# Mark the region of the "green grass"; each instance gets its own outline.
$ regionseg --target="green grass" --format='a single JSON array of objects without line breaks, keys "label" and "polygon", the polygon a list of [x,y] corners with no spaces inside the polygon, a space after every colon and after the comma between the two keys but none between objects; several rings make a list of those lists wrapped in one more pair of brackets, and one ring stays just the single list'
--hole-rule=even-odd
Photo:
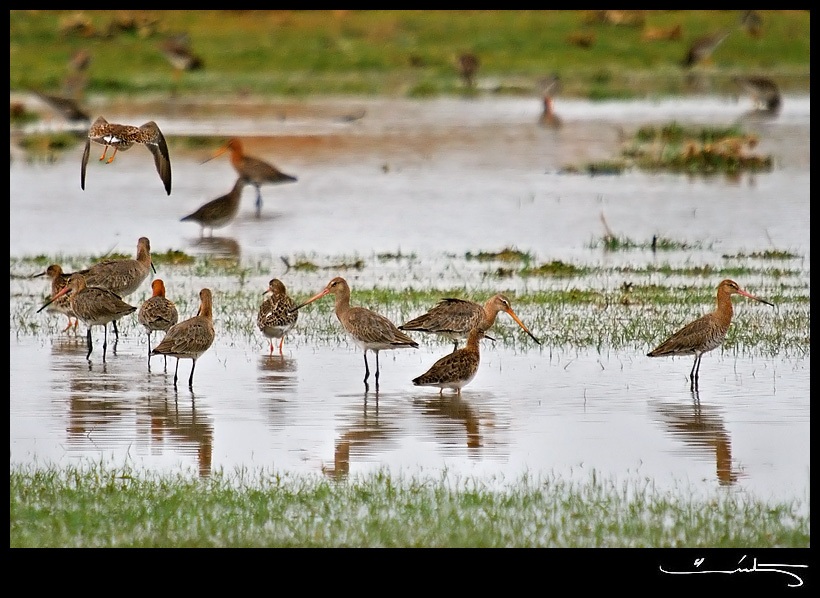
[{"label": "green grass", "polygon": [[436,477],[391,475],[383,471],[336,480],[319,475],[294,475],[268,470],[217,471],[205,479],[189,474],[161,475],[93,462],[86,466],[10,466],[10,547],[580,547],[687,547],[691,548],[770,547],[808,548],[810,544],[810,517],[803,501],[773,503],[746,499],[743,494],[717,491],[701,498],[684,488],[667,491],[656,490],[652,482],[636,475],[626,482],[602,479],[593,470],[582,483],[551,475],[538,479],[525,475],[516,480],[495,485],[468,477],[454,477],[445,472]]},{"label": "green grass", "polygon": [[[94,56],[88,72],[88,94],[112,96],[170,93],[235,97],[239,92],[263,96],[360,95],[428,96],[467,94],[454,67],[457,55],[468,50],[479,55],[478,93],[535,94],[537,78],[556,72],[562,79],[562,95],[596,100],[685,93],[688,84],[680,63],[692,39],[720,28],[732,28],[732,33],[717,50],[708,69],[719,89],[737,91],[730,76],[746,73],[771,75],[785,89],[795,87],[807,91],[810,71],[810,11],[760,11],[764,20],[763,35],[756,39],[737,27],[741,11],[645,11],[636,26],[617,25],[594,18],[589,11],[558,10],[528,11],[466,10],[462,11],[396,10],[327,11],[305,10],[257,11],[70,11],[10,10],[10,90],[58,90],[71,54],[85,48]],[[175,82],[172,69],[157,47],[167,34],[187,32],[194,51],[203,59],[204,69],[187,72]],[[679,26],[683,29],[680,40],[646,41],[641,38],[646,28]],[[595,40],[589,47],[580,47],[568,41],[579,34]]]}]

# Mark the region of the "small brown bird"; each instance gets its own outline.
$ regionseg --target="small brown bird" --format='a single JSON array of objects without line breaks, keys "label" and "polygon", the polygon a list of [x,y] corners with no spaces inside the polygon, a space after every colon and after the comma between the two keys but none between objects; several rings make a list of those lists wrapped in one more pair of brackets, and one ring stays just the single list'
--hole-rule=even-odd
[{"label": "small brown bird", "polygon": [[440,388],[440,395],[445,388],[454,389],[460,396],[462,388],[473,380],[478,370],[480,361],[479,342],[486,335],[481,327],[477,326],[471,330],[467,338],[466,346],[446,355],[438,360],[423,374],[412,380],[414,386],[428,386]]},{"label": "small brown bird", "polygon": [[779,112],[782,102],[779,86],[771,79],[767,77],[758,76],[740,77],[742,76],[734,77],[734,81],[751,96],[755,104],[755,110],[761,112],[773,114]]},{"label": "small brown bird", "polygon": [[763,33],[763,18],[759,12],[755,10],[746,10],[741,14],[740,24],[751,37],[760,38]]},{"label": "small brown bird", "polygon": [[164,136],[155,122],[150,121],[140,126],[126,125],[111,123],[101,116],[90,126],[82,158],[81,175],[81,189],[85,188],[86,169],[90,153],[91,141],[105,146],[99,161],[105,160],[108,148],[114,147],[113,153],[106,163],[112,163],[118,151],[126,151],[135,143],[145,145],[153,155],[156,169],[169,196],[171,192],[171,165],[167,146]]},{"label": "small brown bird", "polygon": [[[57,295],[66,285],[72,273],[65,273],[60,265],[56,264],[52,264],[43,272],[33,276],[35,277],[48,276],[51,280],[51,290],[50,297]],[[79,324],[79,320],[71,307],[70,302],[68,297],[64,296],[52,301],[46,310],[64,314],[68,317],[68,325],[62,332],[66,332],[73,328],[75,334]]]},{"label": "small brown bird", "polygon": [[245,154],[242,142],[237,138],[232,138],[203,163],[220,156],[227,151],[231,152],[231,163],[237,173],[247,183],[254,186],[257,192],[256,205],[256,216],[259,217],[261,213],[262,200],[260,186],[267,184],[278,184],[297,181],[297,177],[283,173],[273,165],[260,159]]},{"label": "small brown bird", "polygon": [[306,301],[289,310],[295,311],[308,304],[329,294],[335,294],[335,313],[344,328],[357,345],[364,349],[365,375],[364,381],[366,392],[369,388],[368,381],[370,373],[367,357],[367,350],[373,351],[376,356],[375,388],[378,393],[380,372],[379,365],[379,351],[407,348],[418,348],[418,343],[402,332],[389,320],[383,316],[363,307],[354,307],[350,305],[350,288],[345,279],[340,277],[334,277],[324,289]]},{"label": "small brown bird", "polygon": [[175,70],[175,77],[178,79],[182,72],[198,70],[204,68],[204,60],[192,50],[189,37],[185,32],[167,37],[159,45],[160,51]]},{"label": "small brown bird", "polygon": [[506,312],[536,343],[542,344],[523,323],[512,309],[510,300],[502,294],[497,294],[487,300],[483,305],[470,301],[453,298],[443,298],[432,308],[427,312],[399,326],[399,330],[414,331],[435,334],[454,341],[454,352],[458,347],[458,341],[467,338],[471,330],[477,326],[482,328],[485,332],[493,326],[499,312]]},{"label": "small brown bird", "polygon": [[260,306],[257,317],[257,325],[259,329],[269,340],[271,355],[273,351],[273,339],[280,339],[279,346],[279,353],[282,354],[284,336],[295,326],[298,316],[298,311],[292,311],[296,304],[287,294],[285,285],[278,279],[274,278],[270,280],[268,288],[263,294],[268,296]]},{"label": "small brown bird", "polygon": [[464,82],[465,86],[468,90],[472,90],[475,86],[475,77],[478,71],[480,64],[480,60],[476,54],[467,52],[469,53],[463,53],[458,56],[458,69],[459,75]]},{"label": "small brown bird", "polygon": [[691,387],[693,391],[697,386],[702,355],[720,346],[725,338],[731,324],[733,313],[733,308],[731,298],[732,294],[738,294],[762,303],[773,306],[770,302],[755,296],[740,288],[737,283],[726,278],[717,286],[717,309],[689,323],[647,354],[650,357],[691,355],[695,356],[690,376]]},{"label": "small brown bird", "polygon": [[560,92],[561,85],[560,78],[555,74],[542,78],[539,82],[539,89],[543,104],[542,112],[539,118],[539,124],[544,127],[556,129],[562,127],[562,121],[560,117],[556,115],[553,109],[553,99],[556,93]]},{"label": "small brown bird", "polygon": [[103,362],[105,362],[107,343],[107,324],[135,311],[137,307],[127,304],[115,293],[106,289],[87,285],[86,278],[82,273],[77,272],[70,275],[65,287],[54,296],[38,310],[38,313],[53,302],[64,296],[68,295],[71,308],[79,319],[88,326],[87,337],[88,352],[86,358],[87,360],[93,350],[91,328],[96,325],[101,325],[104,329]]},{"label": "small brown bird", "polygon": [[728,37],[730,30],[723,30],[702,36],[694,40],[690,45],[686,55],[682,62],[682,66],[689,69],[699,63],[707,61],[710,59],[713,53],[722,42]]},{"label": "small brown bird", "polygon": [[184,222],[189,221],[198,223],[201,228],[200,232],[202,237],[206,228],[210,228],[210,236],[213,236],[213,230],[227,226],[235,219],[239,209],[242,191],[247,182],[242,177],[238,178],[230,192],[204,204],[192,213],[180,219]]},{"label": "small brown bird", "polygon": [[157,278],[152,281],[152,296],[145,300],[140,307],[137,313],[138,322],[146,329],[148,337],[148,366],[150,372],[151,342],[151,336],[153,331],[167,331],[170,327],[178,322],[178,311],[174,303],[167,298],[164,280]]},{"label": "small brown bird", "polygon": [[210,289],[204,287],[200,292],[200,305],[197,315],[171,326],[167,331],[162,341],[150,352],[150,356],[157,355],[165,355],[177,358],[174,379],[174,387],[177,387],[179,359],[192,359],[192,366],[188,382],[189,388],[193,389],[193,381],[195,366],[198,358],[210,348],[215,338],[215,332],[213,322],[213,308],[212,293]]}]

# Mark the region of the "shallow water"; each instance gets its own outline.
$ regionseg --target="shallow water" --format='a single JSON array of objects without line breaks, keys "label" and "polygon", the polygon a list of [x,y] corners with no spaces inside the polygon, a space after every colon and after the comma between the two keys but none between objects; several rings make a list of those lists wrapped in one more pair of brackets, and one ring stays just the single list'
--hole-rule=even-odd
[{"label": "shallow water", "polygon": [[[725,256],[777,248],[799,255],[782,266],[801,273],[784,284],[809,285],[810,97],[788,97],[777,119],[747,124],[762,138],[758,151],[776,156],[773,173],[706,178],[632,172],[617,176],[561,175],[561,167],[615,157],[622,133],[650,123],[732,124],[748,107],[738,100],[710,97],[650,102],[563,102],[559,107],[565,126],[557,131],[537,127],[538,104],[526,99],[333,101],[214,110],[165,103],[104,114],[112,122],[157,121],[170,141],[174,182],[167,198],[148,152],[137,146],[106,166],[91,159],[85,192],[79,186],[81,143],[49,161],[29,160],[12,141],[10,257],[97,256],[112,250],[133,255],[138,237],[149,236],[154,254],[177,250],[232,259],[257,273],[230,284],[207,276],[176,278],[173,270],[158,271],[185,318],[196,312],[198,288],[211,285],[218,294],[257,288],[260,299],[270,277],[281,277],[292,295],[307,299],[336,275],[345,276],[355,290],[373,287],[463,289],[476,296],[545,288],[618,288],[628,279],[647,284],[652,278],[616,274],[575,279],[496,277],[487,263],[463,259],[465,254],[513,247],[531,254],[536,264],[558,260],[581,265],[718,265]],[[365,392],[363,353],[342,335],[328,337],[306,329],[319,315],[303,316],[285,342],[284,355],[269,355],[267,340],[254,330],[250,312],[247,338],[220,333],[217,298],[215,344],[197,363],[193,393],[186,387],[191,361],[181,361],[178,393],[172,383],[175,360],[146,362],[146,336],[133,323],[123,322],[117,348],[110,333],[106,364],[101,361],[103,330],[94,328],[94,349],[88,362],[82,325],[79,340],[59,333],[66,319],[36,312],[48,285],[13,268],[10,286],[10,441],[12,462],[110,460],[152,470],[194,470],[205,476],[219,468],[262,467],[339,476],[383,468],[396,472],[477,476],[488,484],[555,473],[584,481],[593,469],[604,478],[651,478],[659,488],[685,488],[686,495],[720,488],[746,495],[809,502],[809,354],[768,356],[749,347],[740,352],[720,349],[704,356],[697,397],[689,389],[690,358],[648,359],[645,347],[593,350],[534,344],[503,313],[497,322],[515,340],[500,347],[484,340],[480,372],[459,398],[409,383],[452,347],[419,335],[420,349],[381,353],[380,393]],[[231,188],[235,177],[226,156],[202,165],[210,150],[174,149],[176,135],[240,135],[250,152],[299,177],[298,183],[263,188],[262,218],[254,217],[254,190],[246,187],[239,217],[212,239],[200,239],[198,226],[178,219]],[[656,235],[698,247],[656,255],[649,251],[604,252],[590,245],[605,234],[602,216],[614,233],[644,242]],[[49,335],[20,332],[20,312],[52,329]],[[292,264],[304,257],[325,268],[314,272],[288,270],[280,256]],[[736,297],[736,314],[770,308]],[[737,282],[752,292],[773,281],[753,277]],[[149,282],[128,300],[136,306],[151,293]],[[658,323],[658,341],[679,323]],[[360,258],[362,269],[344,270],[340,264]],[[526,310],[517,312],[525,323],[534,319]]]}]

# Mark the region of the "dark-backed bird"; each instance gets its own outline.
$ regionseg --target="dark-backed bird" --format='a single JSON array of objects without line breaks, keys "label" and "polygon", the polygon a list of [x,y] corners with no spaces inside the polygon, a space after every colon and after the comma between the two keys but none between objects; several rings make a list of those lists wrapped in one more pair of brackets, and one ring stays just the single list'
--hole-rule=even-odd
[{"label": "dark-backed bird", "polygon": [[510,300],[504,294],[496,294],[488,299],[483,305],[475,302],[454,298],[443,298],[427,312],[399,326],[399,330],[421,332],[435,334],[448,339],[454,342],[454,352],[458,347],[458,341],[466,338],[471,330],[477,326],[482,328],[485,333],[494,325],[498,312],[506,312],[536,343],[542,344],[523,323],[512,309]]},{"label": "dark-backed bird", "polygon": [[209,229],[212,237],[214,229],[225,227],[234,220],[239,210],[242,191],[247,182],[241,176],[236,181],[231,191],[202,205],[195,211],[180,219],[184,222],[189,221],[198,223],[201,227],[200,236],[204,236],[205,228]]},{"label": "dark-backed bird", "polygon": [[440,395],[444,389],[454,389],[459,396],[463,387],[472,381],[477,373],[480,361],[479,343],[486,335],[479,325],[470,331],[464,347],[446,355],[438,360],[423,374],[412,380],[414,386],[427,386],[440,388]]},{"label": "dark-backed bird", "polygon": [[297,177],[284,173],[271,164],[260,159],[245,154],[242,141],[237,138],[232,138],[209,158],[205,162],[220,156],[227,151],[231,151],[230,161],[237,174],[249,184],[254,186],[257,192],[256,203],[256,216],[260,217],[262,208],[261,186],[268,184],[278,184],[297,181]]}]

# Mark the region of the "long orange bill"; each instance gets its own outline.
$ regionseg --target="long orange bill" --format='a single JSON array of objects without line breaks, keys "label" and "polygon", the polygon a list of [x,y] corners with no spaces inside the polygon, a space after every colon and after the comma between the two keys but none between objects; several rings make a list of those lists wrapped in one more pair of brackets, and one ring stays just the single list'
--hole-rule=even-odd
[{"label": "long orange bill", "polygon": [[761,298],[755,296],[739,288],[738,293],[746,297],[765,304],[772,306],[774,306],[774,304],[768,301]]},{"label": "long orange bill", "polygon": [[314,301],[322,297],[323,297],[329,293],[329,289],[324,289],[304,302],[288,310],[288,313],[292,313]]},{"label": "long orange bill", "polygon": [[62,296],[67,294],[71,290],[70,287],[66,286],[53,296],[51,299],[38,309],[36,313],[39,313],[49,305]]},{"label": "long orange bill", "polygon": [[542,344],[540,340],[534,336],[534,335],[523,323],[512,310],[508,310],[507,312],[522,329],[538,344]]},{"label": "long orange bill", "polygon": [[226,145],[218,150],[211,156],[202,162],[200,163],[202,164],[206,163],[211,160],[220,156],[226,152],[228,148]]}]

